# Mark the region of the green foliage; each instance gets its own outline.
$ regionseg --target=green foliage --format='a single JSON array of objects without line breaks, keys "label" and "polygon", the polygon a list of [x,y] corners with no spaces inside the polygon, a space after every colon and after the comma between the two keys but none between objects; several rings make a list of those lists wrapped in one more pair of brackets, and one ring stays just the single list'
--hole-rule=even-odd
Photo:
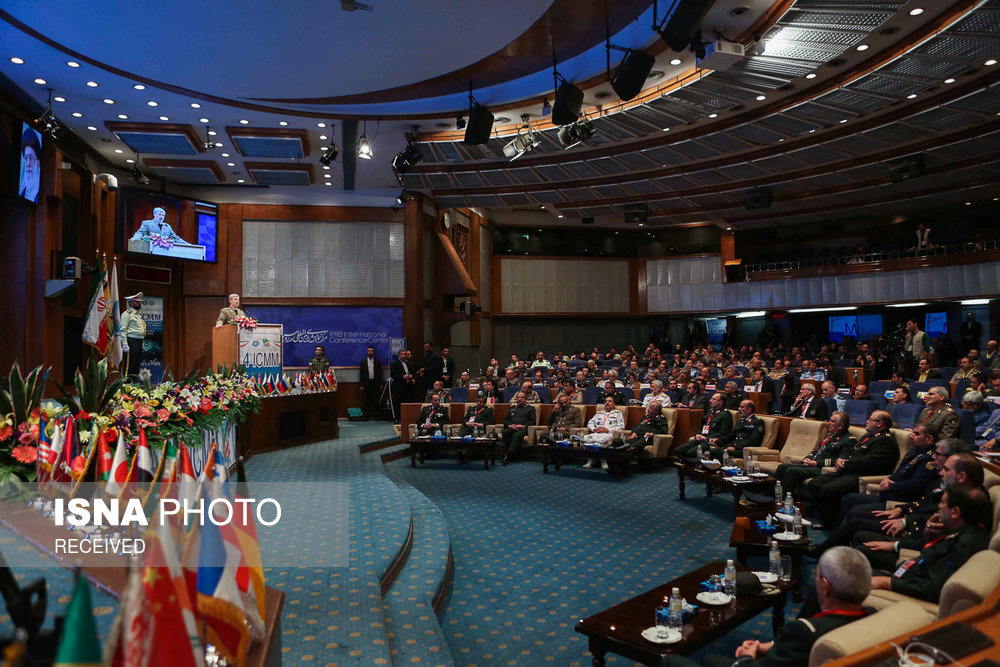
[{"label": "green foliage", "polygon": [[98,361],[92,352],[91,356],[83,371],[77,369],[74,375],[74,380],[77,396],[73,396],[62,386],[57,383],[65,402],[71,409],[74,414],[83,411],[90,413],[105,414],[109,404],[124,385],[124,378],[113,379],[109,372],[109,366],[108,359],[104,358]]},{"label": "green foliage", "polygon": [[16,361],[8,376],[9,390],[0,391],[0,415],[12,414],[15,425],[25,422],[35,409],[40,406],[43,389],[48,379],[50,369],[42,366],[37,367],[30,372],[27,377],[23,377]]}]

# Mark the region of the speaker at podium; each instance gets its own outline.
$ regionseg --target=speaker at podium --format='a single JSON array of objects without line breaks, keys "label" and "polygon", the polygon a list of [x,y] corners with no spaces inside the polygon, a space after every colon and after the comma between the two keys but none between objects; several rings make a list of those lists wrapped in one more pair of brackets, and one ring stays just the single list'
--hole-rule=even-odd
[{"label": "speaker at podium", "polygon": [[253,329],[243,328],[236,324],[230,324],[217,328],[213,328],[212,337],[212,364],[215,369],[219,364],[228,367],[235,363],[243,365],[248,375],[263,377],[269,375],[280,376],[283,368],[283,324],[266,324],[260,323]]}]

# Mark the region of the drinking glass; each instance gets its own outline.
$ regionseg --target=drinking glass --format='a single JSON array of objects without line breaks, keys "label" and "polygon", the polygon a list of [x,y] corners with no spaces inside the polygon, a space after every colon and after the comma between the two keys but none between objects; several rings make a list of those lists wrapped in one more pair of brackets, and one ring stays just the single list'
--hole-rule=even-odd
[{"label": "drinking glass", "polygon": [[664,605],[656,608],[655,615],[656,637],[659,639],[666,639],[669,634],[669,624],[670,610],[669,606]]},{"label": "drinking glass", "polygon": [[781,556],[780,565],[780,573],[779,577],[782,582],[790,582],[792,577],[792,561],[790,556]]},{"label": "drinking glass", "polygon": [[717,574],[712,574],[709,578],[709,584],[713,592],[714,591],[721,591],[722,589],[721,577]]}]

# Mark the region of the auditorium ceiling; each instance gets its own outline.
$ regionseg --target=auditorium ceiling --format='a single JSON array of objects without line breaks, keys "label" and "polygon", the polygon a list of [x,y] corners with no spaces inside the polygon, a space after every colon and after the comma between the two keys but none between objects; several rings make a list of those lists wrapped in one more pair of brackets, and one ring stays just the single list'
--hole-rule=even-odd
[{"label": "auditorium ceiling", "polygon": [[[702,39],[742,44],[747,55],[719,69],[698,68],[692,51],[672,51],[653,29],[654,4],[644,0],[498,0],[342,3],[305,1],[284,12],[264,0],[139,3],[116,1],[96,7],[66,0],[8,0],[0,10],[0,75],[40,113],[52,92],[54,116],[103,160],[126,174],[136,162],[143,173],[168,179],[168,190],[205,186],[236,199],[265,191],[312,204],[350,192],[392,202],[403,188],[431,195],[443,207],[476,207],[503,224],[575,226],[592,217],[598,226],[619,227],[635,205],[646,205],[648,228],[710,224],[741,229],[875,216],[904,218],[929,209],[990,205],[1000,194],[1000,0],[716,0],[701,23]],[[594,134],[565,150],[546,110],[553,102],[553,54],[560,75],[583,90],[583,113]],[[606,34],[615,45],[646,52],[656,60],[637,97],[623,103],[606,80]],[[470,82],[475,99],[497,116],[488,144],[466,145],[457,123],[468,116]],[[423,158],[398,180],[390,161],[411,140]],[[537,146],[512,161],[503,152],[527,122]],[[920,157],[922,175],[898,183],[890,175]],[[373,160],[354,157],[362,133],[372,146]],[[764,192],[774,199],[768,208],[747,207]],[[333,142],[340,153],[328,166],[321,160]],[[676,3],[665,0],[655,7],[658,21]],[[611,50],[612,74],[624,54]]]}]

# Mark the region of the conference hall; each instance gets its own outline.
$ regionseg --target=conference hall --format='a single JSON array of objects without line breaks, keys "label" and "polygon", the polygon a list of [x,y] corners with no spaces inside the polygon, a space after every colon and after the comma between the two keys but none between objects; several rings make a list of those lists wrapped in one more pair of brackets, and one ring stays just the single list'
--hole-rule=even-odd
[{"label": "conference hall", "polygon": [[486,666],[995,665],[1000,651],[1000,0],[578,0],[96,3],[10,0],[0,4],[0,643],[6,664],[274,667],[281,664]]}]

